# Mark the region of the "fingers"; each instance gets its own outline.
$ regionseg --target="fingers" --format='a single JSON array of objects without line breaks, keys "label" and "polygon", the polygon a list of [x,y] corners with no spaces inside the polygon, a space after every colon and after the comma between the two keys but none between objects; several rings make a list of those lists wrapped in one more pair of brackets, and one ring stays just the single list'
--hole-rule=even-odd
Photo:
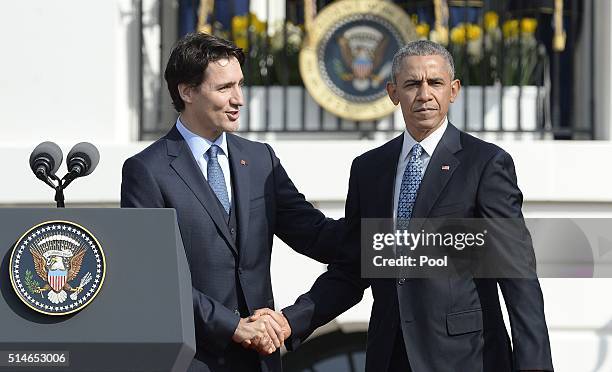
[{"label": "fingers", "polygon": [[257,320],[247,319],[242,319],[239,324],[240,333],[245,336],[241,339],[236,339],[244,348],[253,349],[262,355],[268,355],[273,353],[281,346],[282,341],[279,337],[279,333],[282,338],[282,329],[269,315],[257,314]]},{"label": "fingers", "polygon": [[263,336],[256,336],[253,340],[252,338],[252,343],[250,347],[251,349],[255,349],[259,354],[264,355],[268,355],[273,353],[277,350],[271,339],[266,332]]},{"label": "fingers", "polygon": [[289,324],[287,320],[283,314],[280,312],[270,311],[266,313],[279,324],[283,333],[282,337],[283,341],[287,339],[291,334],[291,329]]},{"label": "fingers", "polygon": [[280,348],[281,345],[284,340],[283,336],[283,332],[279,324],[268,316],[263,317],[265,318],[261,318],[265,325],[269,337],[276,348]]},{"label": "fingers", "polygon": [[262,309],[257,309],[249,319],[252,321],[259,319],[261,316],[265,315],[269,315],[275,311],[268,308],[260,308]]},{"label": "fingers", "polygon": [[291,334],[291,329],[289,324],[282,312],[277,312],[268,308],[263,308],[255,311],[253,315],[248,320],[254,321],[260,318],[265,315],[269,315],[281,328],[283,334],[281,335],[277,329],[277,334],[282,344]]}]

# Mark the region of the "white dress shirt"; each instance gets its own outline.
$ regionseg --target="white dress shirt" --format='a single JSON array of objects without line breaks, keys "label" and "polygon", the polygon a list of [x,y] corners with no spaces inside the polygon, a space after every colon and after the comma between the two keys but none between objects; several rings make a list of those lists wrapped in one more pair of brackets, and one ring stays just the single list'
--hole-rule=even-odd
[{"label": "white dress shirt", "polygon": [[229,155],[225,131],[213,142],[190,131],[181,121],[179,116],[177,120],[176,125],[178,130],[185,140],[189,147],[205,178],[208,179],[207,174],[207,166],[209,159],[207,152],[212,145],[216,145],[221,149],[218,153],[218,161],[223,172],[229,200],[231,206],[232,198],[231,176],[228,155]]},{"label": "white dress shirt", "polygon": [[[406,129],[404,133],[403,145],[398,162],[395,180],[393,206],[393,219],[396,220],[400,189],[404,173],[409,161],[410,152],[412,148],[417,142]],[[442,125],[433,132],[422,141],[420,143],[423,149],[421,156],[422,164],[423,162],[422,176],[424,175],[432,155],[443,135],[448,125],[448,119],[445,117]]]}]

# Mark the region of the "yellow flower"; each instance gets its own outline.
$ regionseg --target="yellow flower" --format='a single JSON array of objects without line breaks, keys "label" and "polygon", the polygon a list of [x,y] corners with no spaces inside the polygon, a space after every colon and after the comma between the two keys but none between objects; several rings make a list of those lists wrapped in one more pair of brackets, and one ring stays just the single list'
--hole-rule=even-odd
[{"label": "yellow flower", "polygon": [[267,27],[266,26],[266,22],[259,20],[255,14],[250,12],[251,26],[257,34],[260,34],[266,32]]},{"label": "yellow flower", "polygon": [[473,24],[469,23],[465,25],[467,37],[468,40],[471,41],[479,39],[481,37],[482,31],[480,26]]},{"label": "yellow flower", "polygon": [[466,43],[466,27],[462,24],[460,24],[455,27],[451,29],[450,35],[450,39],[453,44],[455,44],[462,45]]},{"label": "yellow flower", "polygon": [[420,24],[416,25],[416,32],[419,37],[423,38],[427,38],[429,34],[430,28],[429,24],[425,23],[418,23]]},{"label": "yellow flower", "polygon": [[246,16],[234,16],[232,19],[232,32],[235,45],[238,47],[246,50],[248,43],[247,37],[248,38],[247,28],[248,24],[248,20]]},{"label": "yellow flower", "polygon": [[487,11],[484,16],[484,24],[485,30],[489,31],[494,29],[498,27],[499,23],[499,17],[496,12],[492,11]]},{"label": "yellow flower", "polygon": [[519,33],[519,21],[515,19],[512,19],[505,22],[504,23],[502,27],[504,38],[510,38],[517,37]]},{"label": "yellow flower", "polygon": [[534,34],[537,27],[537,20],[534,18],[525,18],[521,19],[521,25],[520,23],[521,32],[527,34]]},{"label": "yellow flower", "polygon": [[258,19],[254,13],[250,13],[247,15],[242,15],[234,16],[231,22],[232,32],[235,45],[243,49],[247,49],[248,43],[248,33],[249,21],[250,23],[250,27],[254,37],[256,37],[262,34],[265,34],[267,28],[266,23]]},{"label": "yellow flower", "polygon": [[477,40],[481,37],[482,33],[480,26],[473,24],[469,23],[465,24],[464,23],[460,23],[452,29],[450,37],[452,42],[455,44],[463,45],[468,41],[473,41]]}]

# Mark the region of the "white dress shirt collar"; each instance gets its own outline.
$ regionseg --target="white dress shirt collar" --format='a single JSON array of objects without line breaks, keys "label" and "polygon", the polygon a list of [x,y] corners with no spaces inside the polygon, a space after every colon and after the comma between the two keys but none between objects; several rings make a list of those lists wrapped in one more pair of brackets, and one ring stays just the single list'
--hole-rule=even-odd
[{"label": "white dress shirt collar", "polygon": [[217,145],[221,148],[222,152],[225,156],[228,156],[228,149],[226,137],[226,133],[224,131],[214,142],[200,136],[190,131],[181,121],[179,116],[176,123],[177,128],[180,133],[184,138],[193,154],[195,159],[201,159],[206,153],[213,144]]},{"label": "white dress shirt collar", "polygon": [[[445,117],[441,126],[420,142],[423,149],[430,158],[442,137],[448,125],[448,121],[447,117]],[[404,133],[403,143],[400,160],[405,160],[409,155],[412,148],[417,142],[406,129]]]}]

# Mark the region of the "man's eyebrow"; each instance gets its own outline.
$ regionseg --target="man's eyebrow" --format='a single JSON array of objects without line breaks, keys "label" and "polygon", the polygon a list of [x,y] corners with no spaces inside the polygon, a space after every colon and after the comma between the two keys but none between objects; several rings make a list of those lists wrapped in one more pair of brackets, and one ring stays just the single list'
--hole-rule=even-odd
[{"label": "man's eyebrow", "polygon": [[228,81],[216,84],[215,85],[216,88],[219,88],[228,86],[232,86],[238,84],[239,84],[245,79],[241,79],[239,82],[233,81]]}]

